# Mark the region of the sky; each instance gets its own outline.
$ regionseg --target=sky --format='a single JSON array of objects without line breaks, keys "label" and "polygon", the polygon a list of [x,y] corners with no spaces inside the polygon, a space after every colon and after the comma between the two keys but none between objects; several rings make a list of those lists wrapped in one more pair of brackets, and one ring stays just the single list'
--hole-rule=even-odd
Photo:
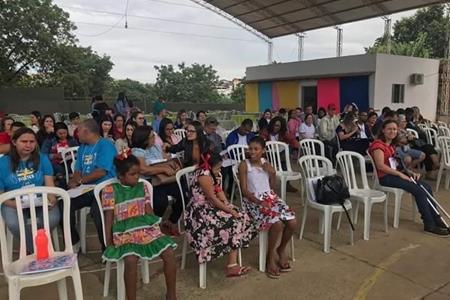
[{"label": "sky", "polygon": [[[128,0],[128,8],[126,0],[54,0],[54,3],[70,14],[70,19],[78,27],[75,33],[81,46],[91,46],[96,52],[110,56],[114,66],[110,76],[117,79],[131,79],[152,84],[156,79],[155,65],[168,64],[176,65],[184,61],[188,65],[195,63],[211,65],[218,71],[220,78],[229,79],[245,77],[245,67],[266,64],[268,55],[267,43],[222,17],[188,0]],[[381,18],[367,20],[342,25],[343,31],[343,55],[364,54],[364,48],[372,44],[376,38],[383,34],[384,23]],[[336,30],[331,27],[307,32],[304,44],[304,60],[336,56]],[[298,42],[296,37],[292,35],[273,39],[273,59],[278,62],[297,61]],[[392,15],[393,24],[401,18],[413,15],[413,10]],[[128,29],[124,28],[127,20]],[[124,17],[127,10],[127,18]]]}]

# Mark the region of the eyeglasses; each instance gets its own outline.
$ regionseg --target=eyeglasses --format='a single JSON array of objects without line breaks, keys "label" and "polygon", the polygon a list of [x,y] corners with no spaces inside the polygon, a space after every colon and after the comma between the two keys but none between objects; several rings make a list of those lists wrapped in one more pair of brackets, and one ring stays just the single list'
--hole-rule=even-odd
[{"label": "eyeglasses", "polygon": [[170,128],[166,128],[167,131],[171,131],[175,129],[172,127]]}]

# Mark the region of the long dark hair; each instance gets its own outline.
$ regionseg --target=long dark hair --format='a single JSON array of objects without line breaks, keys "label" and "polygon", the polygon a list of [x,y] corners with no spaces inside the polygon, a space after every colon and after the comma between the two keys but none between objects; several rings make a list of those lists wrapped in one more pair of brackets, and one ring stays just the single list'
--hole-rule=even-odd
[{"label": "long dark hair", "polygon": [[148,143],[149,135],[152,133],[153,129],[151,126],[138,126],[140,127],[136,127],[133,133],[132,138],[132,145],[134,148],[138,148],[145,149],[148,147]]},{"label": "long dark hair", "polygon": [[49,134],[46,131],[44,126],[45,120],[49,118],[52,119],[53,123],[54,126],[56,124],[55,119],[52,115],[48,114],[46,115],[44,115],[40,120],[40,125],[39,123],[40,128],[40,132],[41,130],[43,134]]},{"label": "long dark hair", "polygon": [[113,135],[114,120],[113,119],[111,116],[104,115],[99,119],[98,123],[99,127],[99,133],[101,137],[104,137],[104,131],[103,133],[102,123],[105,122],[111,122],[111,126],[112,125],[107,134],[108,134],[109,137],[112,137]]},{"label": "long dark hair", "polygon": [[131,149],[132,145],[132,138],[130,139],[129,140],[126,134],[126,129],[129,125],[133,127],[133,134],[134,132],[138,126],[136,122],[131,120],[128,120],[124,126],[124,137],[127,142],[129,148],[130,147]]},{"label": "long dark hair", "polygon": [[67,131],[67,140],[70,140],[71,138],[71,136],[69,134],[68,128],[66,124],[63,122],[58,122],[54,124],[54,131],[56,140],[60,141],[59,140],[58,136],[56,134],[57,131],[61,129],[63,129]]},{"label": "long dark hair", "polygon": [[282,117],[278,116],[273,118],[272,118],[270,122],[269,121],[268,130],[269,134],[272,133],[276,122],[279,121],[281,125],[279,134],[282,136],[286,134],[287,130],[287,125],[286,120]]},{"label": "long dark hair", "polygon": [[204,130],[200,122],[199,121],[195,121],[189,126],[193,126],[195,128],[197,137],[197,141],[199,145],[200,151],[201,153],[205,153],[208,149],[208,140],[205,134],[204,135]]},{"label": "long dark hair", "polygon": [[12,137],[10,144],[10,149],[9,154],[11,161],[11,168],[12,172],[16,172],[21,160],[20,156],[15,145],[14,144],[21,136],[25,134],[29,134],[33,135],[36,141],[36,146],[29,159],[25,163],[27,167],[31,166],[35,169],[39,169],[40,159],[38,141],[36,133],[30,128],[26,127],[22,127],[17,130]]},{"label": "long dark hair", "polygon": [[[388,125],[393,123],[397,125],[397,129],[399,127],[398,122],[392,119],[390,119],[383,122],[380,129],[379,130],[377,136],[377,138],[383,141],[384,142],[386,142],[386,138],[383,132],[383,131],[386,127]],[[397,136],[391,141],[391,145],[397,145],[398,143],[398,133]]]},{"label": "long dark hair", "polygon": [[216,185],[220,183],[220,182],[216,177],[212,171],[212,168],[216,165],[222,162],[222,158],[220,154],[209,151],[207,152],[202,154],[201,157],[201,161],[199,164],[199,168],[206,170],[209,170],[215,186]]},{"label": "long dark hair", "polygon": [[167,118],[163,118],[160,123],[159,129],[159,135],[163,142],[167,142],[170,138],[170,136],[167,136],[165,132],[165,127],[166,129],[167,125],[172,124],[173,126],[173,122],[171,119]]}]

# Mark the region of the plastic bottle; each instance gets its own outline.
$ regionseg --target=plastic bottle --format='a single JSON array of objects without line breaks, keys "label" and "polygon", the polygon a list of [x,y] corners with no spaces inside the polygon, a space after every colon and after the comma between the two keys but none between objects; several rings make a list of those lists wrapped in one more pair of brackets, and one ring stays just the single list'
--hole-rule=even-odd
[{"label": "plastic bottle", "polygon": [[48,237],[46,232],[45,229],[38,229],[37,232],[35,239],[36,250],[36,254],[37,260],[43,260],[48,258],[49,257],[48,246]]}]

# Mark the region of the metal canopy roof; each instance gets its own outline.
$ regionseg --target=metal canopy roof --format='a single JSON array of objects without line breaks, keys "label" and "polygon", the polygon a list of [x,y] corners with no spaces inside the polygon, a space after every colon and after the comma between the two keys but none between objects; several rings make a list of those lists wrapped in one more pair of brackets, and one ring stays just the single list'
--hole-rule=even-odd
[{"label": "metal canopy roof", "polygon": [[206,0],[207,3],[218,8],[265,35],[271,38],[327,27],[338,25],[364,19],[387,15],[398,12],[446,2],[441,0]]}]

